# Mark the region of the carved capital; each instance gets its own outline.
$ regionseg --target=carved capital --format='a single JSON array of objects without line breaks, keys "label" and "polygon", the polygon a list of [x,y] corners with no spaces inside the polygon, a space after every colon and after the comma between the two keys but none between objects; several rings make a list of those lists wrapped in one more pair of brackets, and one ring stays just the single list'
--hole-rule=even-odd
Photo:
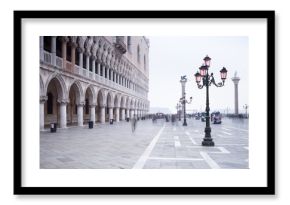
[{"label": "carved capital", "polygon": [[81,102],[76,105],[79,107],[84,107],[85,105],[85,103],[83,102]]},{"label": "carved capital", "polygon": [[40,96],[40,103],[45,103],[47,101],[48,97],[46,96]]},{"label": "carved capital", "polygon": [[91,58],[94,62],[97,58],[97,57],[93,55],[91,55]]},{"label": "carved capital", "polygon": [[94,103],[89,105],[91,107],[89,108],[94,108],[98,105]]},{"label": "carved capital", "polygon": [[84,49],[80,47],[77,47],[77,51],[80,53],[83,53],[84,51]]},{"label": "carved capital", "polygon": [[69,39],[67,36],[63,36],[62,38],[61,36],[61,42],[66,43],[70,40]]},{"label": "carved capital", "polygon": [[69,103],[70,102],[66,99],[60,99],[62,100],[57,100],[58,103],[62,105],[64,104],[65,105]]},{"label": "carved capital", "polygon": [[99,107],[101,108],[105,108],[106,106],[106,104],[100,104]]}]

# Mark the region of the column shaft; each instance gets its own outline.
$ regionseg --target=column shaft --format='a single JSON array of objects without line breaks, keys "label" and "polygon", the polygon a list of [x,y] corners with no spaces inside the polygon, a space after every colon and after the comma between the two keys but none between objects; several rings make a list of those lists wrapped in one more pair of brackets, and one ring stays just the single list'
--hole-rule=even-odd
[{"label": "column shaft", "polygon": [[121,113],[121,119],[122,121],[125,120],[125,108],[122,108]]},{"label": "column shaft", "polygon": [[66,105],[68,104],[64,103],[60,103],[60,128],[66,128],[67,117],[66,114]]},{"label": "column shaft", "polygon": [[83,67],[83,53],[81,52],[79,52],[79,65],[82,69]]},{"label": "column shaft", "polygon": [[105,107],[100,107],[100,121],[102,124],[105,123]]},{"label": "column shaft", "polygon": [[52,36],[51,39],[52,37],[51,42],[51,47],[52,61],[52,65],[55,66],[56,66],[56,36]]},{"label": "column shaft", "polygon": [[130,118],[130,110],[128,109],[126,109],[126,118]]},{"label": "column shaft", "polygon": [[77,108],[77,112],[78,122],[78,126],[83,126],[83,105],[78,105]]},{"label": "column shaft", "polygon": [[44,129],[44,103],[46,102],[40,102],[40,131],[43,131]]},{"label": "column shaft", "polygon": [[113,119],[113,108],[109,108],[109,120]]},{"label": "column shaft", "polygon": [[101,64],[99,63],[97,63],[97,74],[100,75],[100,68]]},{"label": "column shaft", "polygon": [[91,106],[90,109],[90,121],[93,121],[95,125],[95,106]]},{"label": "column shaft", "polygon": [[89,65],[90,62],[89,59],[89,55],[86,55],[86,68],[88,71],[90,66]]},{"label": "column shaft", "polygon": [[66,68],[66,63],[67,51],[67,47],[66,49],[67,45],[66,41],[62,41],[62,52],[63,64],[63,68]]},{"label": "column shaft", "polygon": [[44,37],[42,36],[40,36],[40,61],[43,61],[44,59]]},{"label": "column shaft", "polygon": [[235,114],[238,115],[239,113],[238,98],[238,84],[235,84]]},{"label": "column shaft", "polygon": [[115,108],[115,113],[116,111],[115,115],[116,113],[116,122],[119,122],[120,118],[119,113],[120,109],[119,108]]},{"label": "column shaft", "polygon": [[72,69],[74,69],[75,63],[75,48],[76,50],[75,46],[71,46],[71,57]]}]

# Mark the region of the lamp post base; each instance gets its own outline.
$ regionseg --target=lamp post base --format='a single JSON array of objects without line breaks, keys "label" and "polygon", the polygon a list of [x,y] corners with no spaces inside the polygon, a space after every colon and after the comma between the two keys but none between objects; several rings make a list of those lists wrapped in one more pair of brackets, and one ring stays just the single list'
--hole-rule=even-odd
[{"label": "lamp post base", "polygon": [[187,126],[187,122],[185,120],[183,123],[183,126]]},{"label": "lamp post base", "polygon": [[204,138],[202,142],[202,146],[214,146],[214,143],[211,138]]}]

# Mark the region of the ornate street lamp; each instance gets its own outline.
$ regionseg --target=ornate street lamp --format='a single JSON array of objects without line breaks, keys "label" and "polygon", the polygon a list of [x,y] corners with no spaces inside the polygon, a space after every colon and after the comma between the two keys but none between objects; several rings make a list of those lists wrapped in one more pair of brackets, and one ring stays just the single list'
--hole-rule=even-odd
[{"label": "ornate street lamp", "polygon": [[186,115],[186,103],[189,104],[192,102],[192,97],[190,97],[190,101],[187,101],[185,97],[185,92],[184,95],[181,99],[180,97],[180,103],[183,104],[184,118],[183,126],[187,126]]},{"label": "ornate street lamp", "polygon": [[[209,112],[210,111],[209,104],[209,86],[212,84],[216,86],[216,87],[220,87],[224,86],[224,82],[227,76],[227,71],[225,67],[223,67],[220,71],[222,82],[218,83],[216,83],[212,72],[209,76],[208,71],[208,70],[210,66],[211,58],[207,56],[203,59],[204,61],[204,65],[202,65],[199,69],[200,71],[195,74],[196,82],[199,89],[202,89],[205,85],[206,89],[206,118],[205,137],[203,138],[202,145],[205,146],[214,146],[214,143],[212,138],[211,137],[210,119]],[[202,79],[202,86],[200,83]]]},{"label": "ornate street lamp", "polygon": [[248,111],[248,105],[246,103],[243,107],[245,110],[245,118],[248,118],[247,109]]}]

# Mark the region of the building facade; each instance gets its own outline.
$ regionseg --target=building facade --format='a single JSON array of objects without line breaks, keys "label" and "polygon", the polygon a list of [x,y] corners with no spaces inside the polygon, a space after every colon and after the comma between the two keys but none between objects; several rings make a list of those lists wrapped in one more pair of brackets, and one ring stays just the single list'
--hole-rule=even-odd
[{"label": "building facade", "polygon": [[134,116],[142,117],[148,112],[149,108],[148,94],[149,88],[149,40],[143,36],[40,36],[40,130],[43,130],[52,123],[57,123],[59,127],[64,128],[68,126],[75,125],[82,126],[89,121],[96,123],[105,123],[112,119],[118,122]]}]

